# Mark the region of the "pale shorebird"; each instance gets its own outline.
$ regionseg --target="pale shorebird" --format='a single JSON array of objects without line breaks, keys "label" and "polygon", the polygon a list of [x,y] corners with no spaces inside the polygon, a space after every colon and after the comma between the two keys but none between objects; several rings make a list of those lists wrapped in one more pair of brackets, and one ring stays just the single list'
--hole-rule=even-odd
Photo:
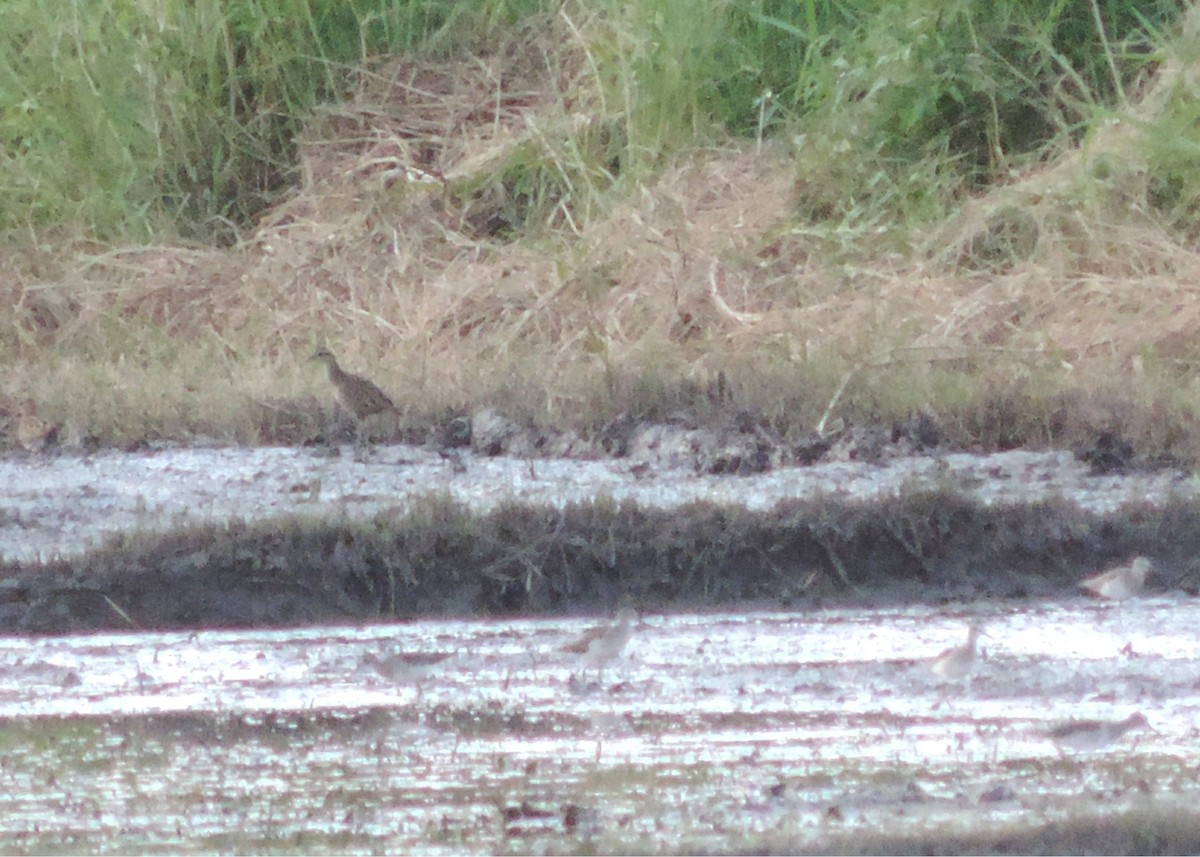
[{"label": "pale shorebird", "polygon": [[396,652],[381,656],[369,651],[361,656],[359,667],[370,669],[386,680],[397,683],[406,682],[416,682],[424,677],[434,667],[452,657],[454,653],[440,652]]},{"label": "pale shorebird", "polygon": [[638,617],[636,611],[630,607],[624,607],[618,613],[613,623],[600,625],[587,630],[574,640],[558,649],[561,651],[580,655],[584,669],[597,669],[598,677],[602,676],[604,667],[621,653],[632,637],[634,623]]},{"label": "pale shorebird", "polygon": [[[1138,594],[1142,589],[1146,576],[1152,569],[1151,563],[1147,558],[1139,556],[1126,565],[1113,568],[1082,581],[1079,586],[1100,597],[1118,602],[1126,600]],[[1120,652],[1130,657],[1136,656],[1131,642],[1127,642]],[[1121,616],[1118,612],[1118,624]]]},{"label": "pale shorebird", "polygon": [[1153,569],[1148,558],[1138,556],[1130,564],[1113,568],[1082,581],[1077,585],[1098,596],[1112,600],[1124,600],[1136,595],[1142,590],[1147,574]]},{"label": "pale shorebird", "polygon": [[930,668],[935,675],[947,681],[956,681],[969,677],[978,663],[977,645],[978,637],[988,635],[979,625],[973,623],[968,626],[968,637],[964,644],[946,649],[931,661]]},{"label": "pale shorebird", "polygon": [[1102,749],[1119,740],[1126,732],[1136,729],[1152,729],[1143,713],[1137,712],[1120,721],[1079,720],[1063,723],[1053,727],[1045,732],[1046,737],[1055,743],[1061,753],[1065,750],[1088,751]]}]

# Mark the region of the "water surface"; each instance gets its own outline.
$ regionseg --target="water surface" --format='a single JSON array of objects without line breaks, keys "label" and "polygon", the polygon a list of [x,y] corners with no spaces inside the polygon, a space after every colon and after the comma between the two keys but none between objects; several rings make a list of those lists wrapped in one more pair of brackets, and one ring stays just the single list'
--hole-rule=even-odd
[{"label": "water surface", "polygon": [[[464,621],[312,628],[291,631],[118,634],[0,641],[0,730],[6,749],[0,776],[0,846],[6,851],[267,851],[452,853],[742,849],[770,841],[808,847],[857,831],[897,834],[1044,822],[1133,806],[1193,806],[1200,795],[1199,688],[1195,669],[1200,612],[1193,600],[1169,595],[1116,606],[1077,599],[1057,604],[987,603],[962,608],[646,616],[625,656],[598,676],[558,649],[586,624],[581,620]],[[1052,723],[1077,716],[1117,719],[1140,709],[1157,731],[1129,737],[1106,751],[1062,757],[1041,732]],[[928,658],[963,639],[970,619],[987,623],[986,658],[970,683],[942,684],[928,670]],[[449,653],[439,664],[386,680],[363,662],[364,653]]]}]

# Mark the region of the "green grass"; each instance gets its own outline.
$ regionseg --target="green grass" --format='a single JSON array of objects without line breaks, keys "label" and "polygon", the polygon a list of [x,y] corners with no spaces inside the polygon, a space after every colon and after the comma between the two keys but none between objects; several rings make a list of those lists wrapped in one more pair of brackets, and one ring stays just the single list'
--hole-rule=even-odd
[{"label": "green grass", "polygon": [[[724,133],[761,137],[781,132],[823,137],[817,148],[847,146],[857,174],[839,174],[871,198],[881,193],[893,211],[934,214],[953,203],[954,184],[921,190],[903,183],[902,173],[930,158],[974,187],[989,183],[1014,159],[1045,146],[1064,130],[1078,134],[1103,106],[1116,103],[1158,51],[1176,5],[1104,2],[1095,17],[1086,4],[912,0],[903,4],[705,0],[685,5],[658,0],[594,5],[468,0],[403,3],[290,0],[247,2],[125,0],[51,7],[28,0],[12,0],[0,50],[0,234],[80,235],[118,242],[173,235],[228,241],[294,181],[297,136],[315,106],[345,97],[361,67],[386,54],[421,52],[446,56],[487,43],[503,31],[546,16],[566,21],[584,44],[591,72],[601,86],[600,123],[607,126],[605,159],[621,171],[643,175],[680,151]],[[523,195],[541,200],[560,194],[563,176],[535,170],[524,177]],[[584,132],[565,144],[583,153],[596,147]]]},{"label": "green grass", "polygon": [[427,44],[452,45],[458,35],[512,22],[523,11],[520,3],[481,2],[346,3],[329,0],[272,0],[268,2],[125,0],[97,3],[71,2],[51,8],[30,0],[15,0],[5,8],[5,33],[0,43],[0,230],[7,235],[67,235],[118,243],[174,236],[227,242],[294,180],[296,137],[313,107],[342,96],[356,68],[373,56]]},{"label": "green grass", "polygon": [[930,407],[967,442],[1070,442],[1109,420],[1063,401],[1103,402],[1125,411],[1125,434],[1187,459],[1200,450],[1200,434],[1187,430],[1199,352],[1187,343],[1200,172],[1194,169],[1196,98],[1178,73],[1197,49],[1176,31],[1174,3],[782,2],[384,2],[127,0],[55,9],[13,0],[0,39],[0,241],[9,262],[0,297],[14,312],[0,320],[0,432],[16,398],[32,397],[47,416],[108,443],[206,435],[244,442],[295,441],[304,431],[275,432],[268,413],[311,424],[325,387],[304,358],[321,342],[405,403],[415,424],[495,404],[521,419],[594,430],[623,413],[670,416],[674,407],[700,408],[722,372],[735,394],[730,408],[759,408],[784,432],[838,419],[887,422]]}]

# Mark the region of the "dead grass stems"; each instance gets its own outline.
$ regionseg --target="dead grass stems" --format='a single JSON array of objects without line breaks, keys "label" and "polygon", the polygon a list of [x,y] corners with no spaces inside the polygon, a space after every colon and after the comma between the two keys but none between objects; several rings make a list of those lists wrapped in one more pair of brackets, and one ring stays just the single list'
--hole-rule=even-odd
[{"label": "dead grass stems", "polygon": [[[0,296],[14,311],[0,333],[7,368],[2,391],[11,400],[32,395],[43,412],[107,442],[212,435],[249,444],[280,439],[273,412],[316,422],[328,393],[307,357],[316,344],[330,344],[351,370],[372,376],[417,422],[495,404],[529,420],[595,427],[630,406],[637,389],[730,380],[736,407],[758,409],[791,424],[826,427],[837,418],[884,421],[924,408],[964,428],[963,442],[987,441],[982,414],[1006,400],[1014,433],[1026,442],[1062,442],[1104,428],[1193,461],[1200,453],[1200,434],[1194,429],[1200,253],[1150,214],[1136,152],[1163,101],[1152,87],[1123,123],[964,204],[956,217],[907,246],[882,233],[830,236],[831,226],[796,219],[797,178],[787,147],[735,142],[690,152],[649,177],[627,176],[604,159],[604,98],[582,23],[563,16],[556,31],[537,38],[514,38],[454,63],[397,59],[361,71],[353,99],[315,114],[301,148],[300,184],[241,244],[227,250],[186,247],[10,251],[0,278]],[[557,176],[553,183],[527,181],[531,171]],[[533,186],[556,188],[553,195],[529,196]]]}]

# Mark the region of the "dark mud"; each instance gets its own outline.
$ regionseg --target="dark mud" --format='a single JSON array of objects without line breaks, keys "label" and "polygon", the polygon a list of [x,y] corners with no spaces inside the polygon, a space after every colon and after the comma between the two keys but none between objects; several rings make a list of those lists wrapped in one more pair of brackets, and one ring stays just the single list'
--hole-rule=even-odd
[{"label": "dark mud", "polygon": [[1157,565],[1149,590],[1195,593],[1200,562],[1200,501],[1182,498],[1109,513],[1084,511],[1066,498],[1010,507],[981,503],[954,491],[914,491],[898,497],[847,505],[836,498],[784,501],[762,511],[698,501],[667,510],[605,500],[557,505],[508,503],[481,513],[442,497],[355,521],[294,514],[252,522],[235,520],[109,537],[104,545],[74,558],[37,562],[8,562],[0,567],[0,633],[54,634],[96,630],[154,630],[211,627],[262,627],[430,616],[491,616],[607,612],[619,598],[656,611],[754,605],[802,609],[829,604],[939,603],[982,598],[1035,598],[1072,593],[1083,575],[1133,554],[1147,554]]},{"label": "dark mud", "polygon": [[784,843],[762,850],[762,854],[919,855],[1027,855],[1031,854],[1146,855],[1184,855],[1200,853],[1200,832],[1194,812],[1184,809],[1151,809],[1139,808],[1098,816],[1066,819],[1042,824],[1021,823],[995,826],[966,833],[931,833],[890,837],[858,833],[836,837],[817,848],[793,847],[794,843]]},{"label": "dark mud", "polygon": [[[1037,598],[1074,592],[1078,579],[1139,553],[1156,563],[1149,591],[1195,593],[1200,577],[1200,481],[1179,469],[1131,470],[1130,454],[1104,459],[1064,452],[911,453],[937,441],[936,427],[914,425],[891,433],[843,431],[810,448],[784,442],[757,423],[716,430],[644,424],[621,433],[620,458],[534,458],[550,449],[528,432],[485,412],[468,424],[461,449],[395,446],[365,449],[217,447],[0,459],[0,634],[56,634],[88,631],[268,627],[437,616],[503,616],[609,612],[622,598],[648,610],[709,610],[741,605],[791,609],[1002,598]],[[763,472],[745,473],[744,463],[763,456]],[[805,448],[821,463],[796,465]]]}]

